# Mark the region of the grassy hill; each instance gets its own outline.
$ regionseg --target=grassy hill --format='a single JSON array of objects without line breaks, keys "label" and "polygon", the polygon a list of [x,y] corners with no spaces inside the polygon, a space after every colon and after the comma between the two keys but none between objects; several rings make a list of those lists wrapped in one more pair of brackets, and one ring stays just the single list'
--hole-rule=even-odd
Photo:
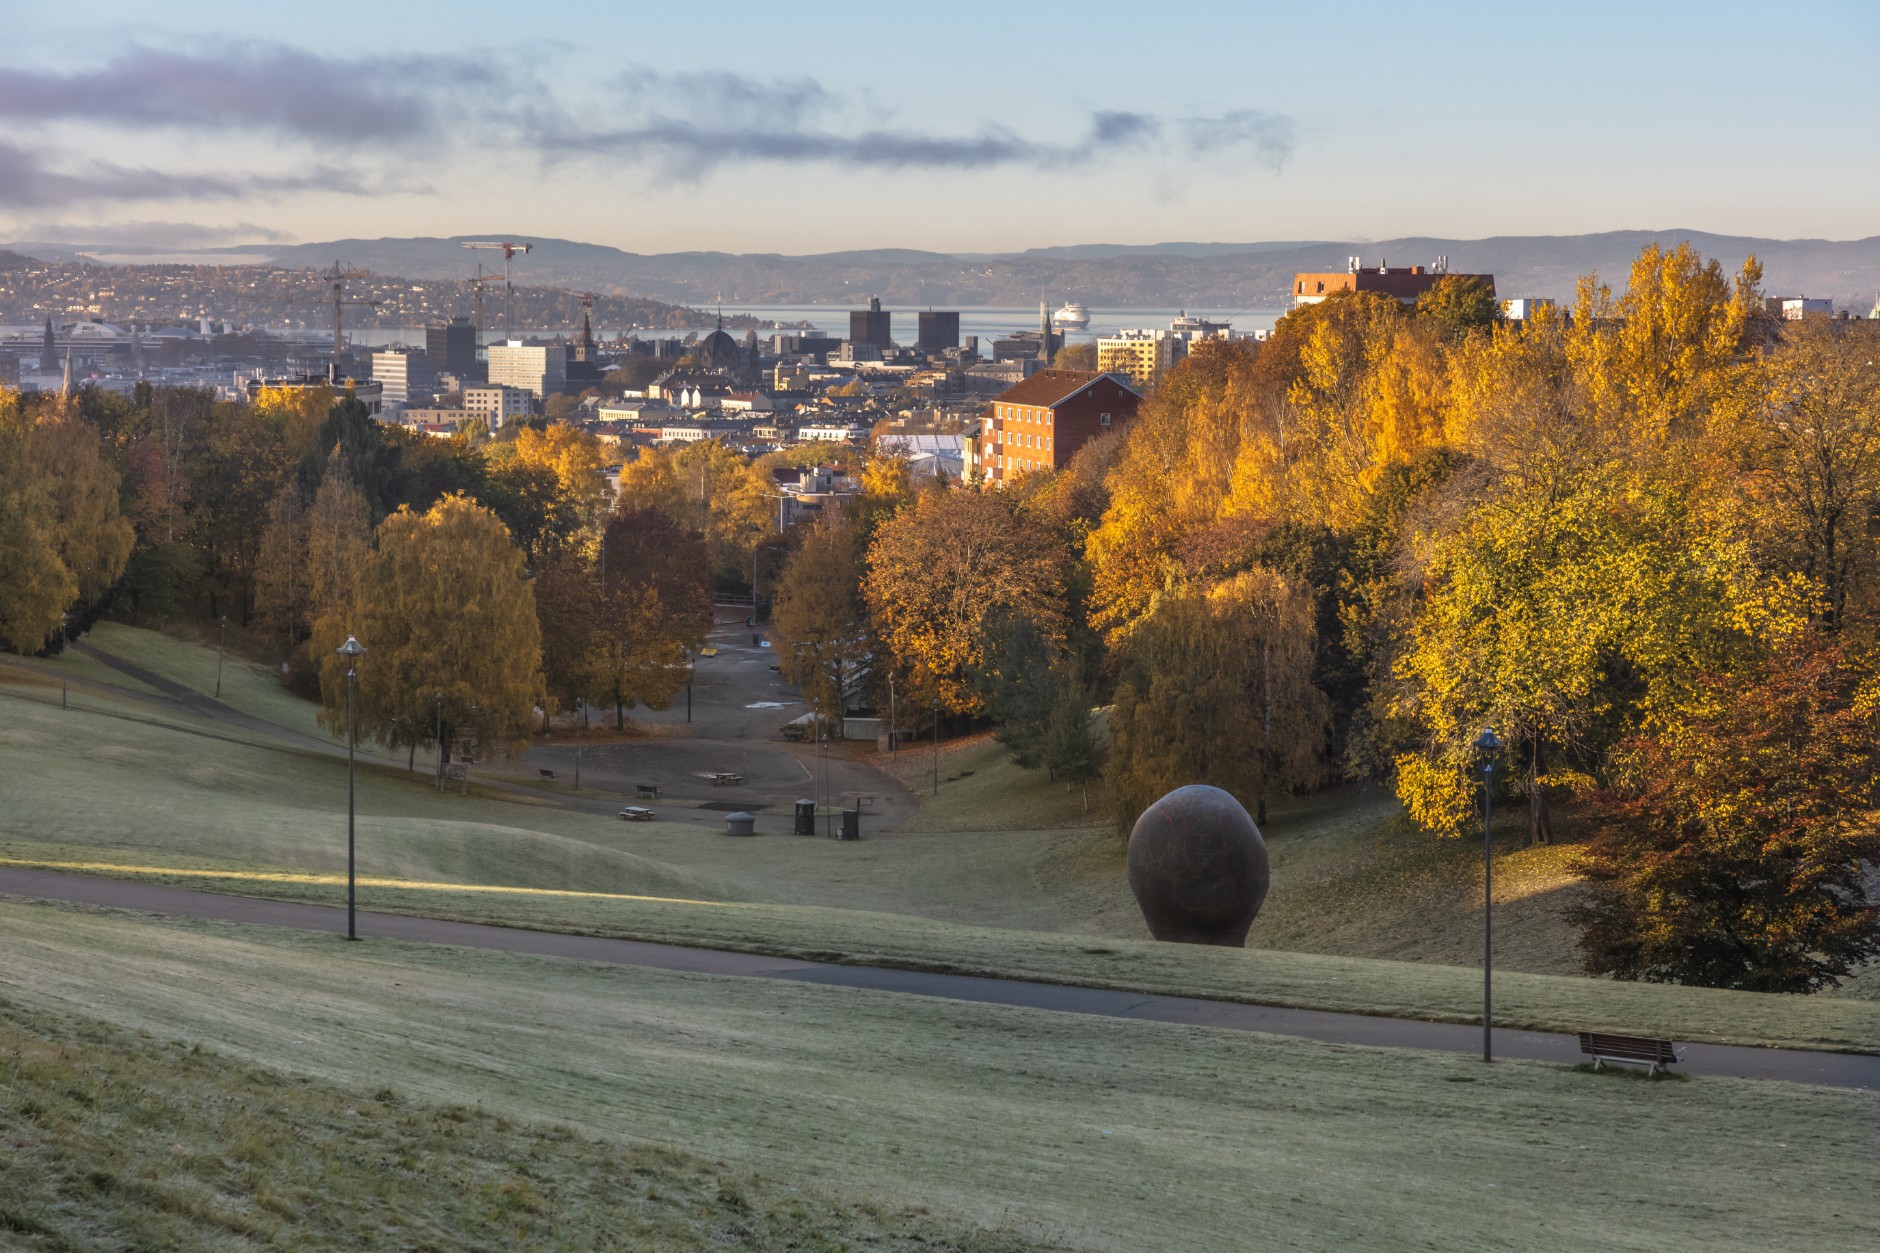
[{"label": "grassy hill", "polygon": [[[1600,1249],[1859,1248],[1880,1239],[1880,1210],[1868,1169],[1880,1104],[1877,1094],[1717,1079],[1656,1083],[1525,1062],[1486,1067],[1460,1055],[1315,1044],[1300,1040],[907,997],[769,980],[736,980],[382,941],[350,946],[330,936],[0,901],[9,1018],[46,1037],[74,1017],[149,1036],[148,1053],[176,1041],[228,1059],[215,1073],[280,1076],[278,1116],[205,1083],[197,1126],[171,1141],[154,1128],[89,1168],[106,1176],[63,1201],[81,1206],[233,1179],[284,1201],[344,1188],[376,1168],[377,1207],[335,1201],[342,1220],[390,1219],[402,1193],[422,1188],[427,1219],[483,1207],[519,1228],[501,1243],[528,1244],[568,1195],[571,1227],[621,1187],[593,1162],[665,1148],[723,1163],[730,1181],[782,1172],[833,1220],[861,1201],[892,1215],[924,1211],[937,1235],[991,1228],[1029,1245],[1128,1250],[1537,1246],[1565,1242]],[[146,1098],[137,1088],[36,1079],[23,1091],[12,1058],[0,1065],[0,1101],[89,1125],[100,1142]],[[518,1126],[473,1121],[460,1152],[442,1151],[442,1106],[467,1107]],[[177,1061],[156,1082],[182,1106],[204,1074]],[[679,1166],[721,1215],[723,1187]],[[502,1200],[505,1188],[544,1207],[540,1218]],[[444,1194],[460,1179],[477,1188],[459,1203]],[[771,1190],[746,1198],[754,1210],[777,1201]]]}]

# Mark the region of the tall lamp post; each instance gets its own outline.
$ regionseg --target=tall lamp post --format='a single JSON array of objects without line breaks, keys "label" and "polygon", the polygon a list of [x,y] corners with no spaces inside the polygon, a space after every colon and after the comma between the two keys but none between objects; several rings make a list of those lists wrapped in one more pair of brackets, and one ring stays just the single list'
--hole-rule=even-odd
[{"label": "tall lamp post", "polygon": [[220,642],[218,652],[218,657],[215,698],[219,700],[221,695],[223,662],[226,649],[226,629],[228,621],[226,614],[220,616]]},{"label": "tall lamp post", "polygon": [[891,671],[888,677],[890,686],[891,704],[889,735],[891,756],[897,756],[897,733],[895,678]]},{"label": "tall lamp post", "polygon": [[435,694],[436,714],[436,737],[438,760],[434,790],[441,792],[445,763],[445,748],[442,727],[442,717],[443,695],[441,691]]},{"label": "tall lamp post", "polygon": [[355,816],[355,696],[357,659],[368,651],[351,635],[337,651],[347,662],[348,760],[348,812],[347,941],[357,940],[356,927]]},{"label": "tall lamp post", "polygon": [[1492,1062],[1492,778],[1495,756],[1504,745],[1492,729],[1485,727],[1474,743],[1483,760],[1484,794],[1484,939],[1483,962],[1484,987],[1483,1032],[1483,1062]]},{"label": "tall lamp post", "polygon": [[[61,612],[60,616],[61,638],[61,657],[64,661],[63,655],[69,648],[69,632],[68,628],[69,616],[68,612]],[[61,707],[64,711],[69,708],[69,677],[62,671],[61,676]]]},{"label": "tall lamp post", "polygon": [[938,796],[939,779],[938,756],[939,728],[939,703],[936,697],[932,703],[933,729],[933,795]]}]

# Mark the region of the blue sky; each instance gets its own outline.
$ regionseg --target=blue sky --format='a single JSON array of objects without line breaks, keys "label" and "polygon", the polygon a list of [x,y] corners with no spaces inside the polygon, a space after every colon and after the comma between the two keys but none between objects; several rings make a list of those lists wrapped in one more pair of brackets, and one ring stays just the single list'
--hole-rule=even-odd
[{"label": "blue sky", "polygon": [[804,251],[890,246],[992,251],[1056,243],[1495,235],[1679,227],[1740,234],[1850,238],[1880,233],[1880,5],[1870,0],[1801,0],[1791,3],[1382,4],[785,4],[650,5],[125,3],[91,0],[67,16],[45,3],[15,9],[0,79],[0,238],[111,237],[208,244],[243,239],[497,232],[578,238],[636,250]]}]

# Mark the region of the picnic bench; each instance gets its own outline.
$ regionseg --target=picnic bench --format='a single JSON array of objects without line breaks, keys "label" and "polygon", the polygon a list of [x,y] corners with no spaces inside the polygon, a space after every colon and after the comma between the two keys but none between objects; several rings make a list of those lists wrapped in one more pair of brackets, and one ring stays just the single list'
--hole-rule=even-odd
[{"label": "picnic bench", "polygon": [[806,730],[800,725],[791,724],[786,726],[781,729],[782,734],[786,740],[793,742],[803,742],[806,737]]},{"label": "picnic bench", "polygon": [[538,768],[538,772],[541,778],[554,781],[557,777],[556,771],[550,768]]},{"label": "picnic bench", "polygon": [[1650,1074],[1656,1075],[1681,1060],[1682,1051],[1670,1040],[1610,1033],[1582,1031],[1578,1033],[1580,1051],[1592,1058],[1596,1071],[1606,1062],[1640,1065],[1645,1066]]},{"label": "picnic bench", "polygon": [[745,777],[740,773],[730,772],[718,772],[711,776],[713,786],[742,785]]},{"label": "picnic bench", "polygon": [[619,811],[618,816],[621,820],[638,821],[650,821],[654,819],[655,815],[653,810],[639,806],[628,806]]},{"label": "picnic bench", "polygon": [[656,799],[660,789],[655,785],[641,783],[635,785],[636,797],[642,799]]}]

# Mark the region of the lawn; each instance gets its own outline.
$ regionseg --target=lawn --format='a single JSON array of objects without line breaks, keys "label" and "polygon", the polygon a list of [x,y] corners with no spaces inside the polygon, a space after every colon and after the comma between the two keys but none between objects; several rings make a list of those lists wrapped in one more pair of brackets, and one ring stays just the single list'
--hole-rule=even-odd
[{"label": "lawn", "polygon": [[[500,1118],[567,1127],[610,1146],[664,1146],[813,1189],[927,1211],[942,1230],[997,1226],[1018,1240],[1117,1250],[1576,1246],[1605,1249],[1856,1248],[1880,1242],[1880,1199],[1871,1187],[1880,1095],[1716,1078],[1659,1083],[1520,1062],[1486,1068],[1462,1056],[1324,1045],[1290,1039],[756,980],[741,981],[378,941],[352,946],[327,936],[0,902],[7,996],[19,1011],[95,1018],[352,1094],[351,1110],[313,1128],[316,1145],[351,1126],[391,1187],[397,1171],[427,1168],[425,1132],[392,1128],[402,1104],[470,1106]],[[496,1168],[444,1161],[426,1191],[458,1177],[502,1187]],[[374,1128],[403,1138],[408,1159],[362,1142]],[[481,1143],[501,1128],[476,1124]]]},{"label": "lawn", "polygon": [[[1116,842],[1087,831],[916,833],[849,844],[782,837],[730,841],[703,827],[622,823],[601,815],[433,792],[425,779],[377,767],[360,771],[360,864],[369,908],[850,961],[1025,977],[1268,1003],[1470,1021],[1479,1001],[1479,976],[1466,966],[1284,951],[1206,949],[1146,942],[1120,879]],[[335,902],[344,868],[344,765],[320,754],[205,737],[188,725],[163,726],[0,696],[0,748],[12,766],[0,780],[0,858],[249,894]],[[1846,997],[1776,997],[1504,972],[1498,980],[1498,1005],[1505,1025],[1658,1031],[1690,1039],[1869,1050],[1880,1037],[1880,1003]]]},{"label": "lawn", "polygon": [[[216,695],[218,651],[211,640],[196,644],[164,633],[101,621],[82,641],[99,651],[123,659],[203,695]],[[282,686],[275,668],[245,658],[232,649],[222,660],[220,700],[230,707],[299,733],[325,740],[336,738],[318,724],[318,706],[297,696]],[[135,682],[115,671],[107,671],[127,686]]]},{"label": "lawn", "polygon": [[13,1249],[144,1248],[553,1246],[591,1248],[803,1247],[827,1242],[858,1250],[1012,1250],[1035,1247],[1031,1241],[944,1226],[926,1216],[776,1181],[676,1150],[604,1141],[568,1128],[500,1117],[468,1106],[408,1101],[388,1086],[366,1091],[226,1058],[209,1049],[53,1010],[0,1002],[0,1123],[7,1127],[8,1151],[0,1158],[0,1242]]}]

